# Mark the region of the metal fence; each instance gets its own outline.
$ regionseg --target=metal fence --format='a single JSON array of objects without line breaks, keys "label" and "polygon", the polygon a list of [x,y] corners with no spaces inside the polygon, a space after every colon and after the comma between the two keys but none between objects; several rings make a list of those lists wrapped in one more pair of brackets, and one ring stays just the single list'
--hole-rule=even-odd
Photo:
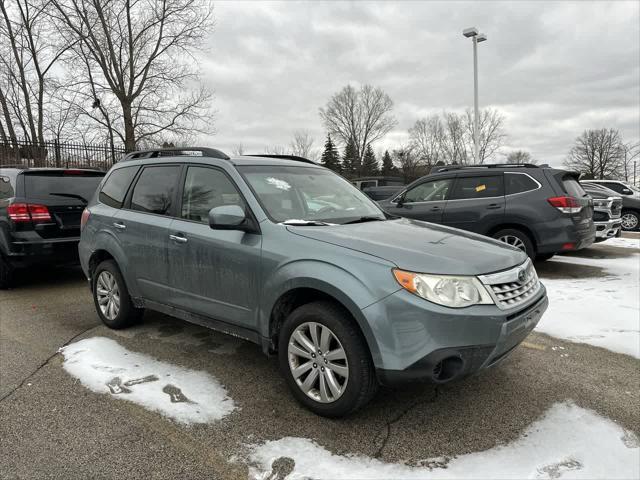
[{"label": "metal fence", "polygon": [[86,168],[95,168],[103,170],[107,170],[125,154],[124,146],[113,146],[106,144],[88,144],[61,142],[56,141],[34,142],[22,140],[8,141],[0,141],[0,166],[43,167]]}]

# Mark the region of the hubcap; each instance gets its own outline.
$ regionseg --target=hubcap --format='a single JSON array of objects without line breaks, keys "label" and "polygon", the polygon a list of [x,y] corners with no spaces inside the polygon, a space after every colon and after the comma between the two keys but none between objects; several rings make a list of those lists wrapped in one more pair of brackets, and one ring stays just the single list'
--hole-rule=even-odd
[{"label": "hubcap", "polygon": [[638,225],[638,218],[636,215],[629,213],[625,213],[627,214],[622,215],[621,219],[622,227],[627,230],[631,230],[635,229]]},{"label": "hubcap", "polygon": [[499,237],[498,240],[515,247],[521,250],[526,252],[526,248],[524,242],[519,238],[515,236],[511,235],[504,235],[506,236]]},{"label": "hubcap", "polygon": [[114,320],[118,315],[120,304],[120,298],[118,286],[114,276],[109,271],[102,271],[99,275],[96,284],[96,295],[101,312],[109,320]]},{"label": "hubcap", "polygon": [[316,322],[306,322],[297,327],[291,335],[288,346],[288,359],[291,372],[298,386],[308,396],[319,403],[332,403],[342,396],[347,385],[349,373],[349,369],[345,350],[336,336],[328,327]]}]

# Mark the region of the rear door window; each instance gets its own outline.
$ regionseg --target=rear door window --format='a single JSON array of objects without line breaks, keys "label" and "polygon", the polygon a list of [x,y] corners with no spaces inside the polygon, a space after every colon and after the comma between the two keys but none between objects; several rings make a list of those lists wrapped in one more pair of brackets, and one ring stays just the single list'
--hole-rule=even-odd
[{"label": "rear door window", "polygon": [[74,199],[85,205],[93,196],[98,186],[104,175],[104,172],[85,172],[78,170],[61,171],[29,172],[24,172],[25,197],[44,199],[51,201],[60,200],[61,198]]},{"label": "rear door window", "polygon": [[503,175],[494,175],[492,176],[482,176],[458,177],[450,198],[451,200],[456,199],[472,199],[504,196]]},{"label": "rear door window", "polygon": [[181,167],[176,165],[157,166],[145,167],[140,176],[133,190],[131,201],[131,209],[148,213],[152,213],[162,215],[170,215],[172,210],[177,185],[181,170]]},{"label": "rear door window", "polygon": [[121,208],[129,186],[132,180],[139,169],[139,166],[132,166],[117,169],[112,172],[106,180],[99,195],[99,200],[100,202],[115,208]]},{"label": "rear door window", "polygon": [[505,192],[507,195],[525,192],[535,190],[539,187],[539,184],[528,175],[519,173],[504,173],[505,188]]}]

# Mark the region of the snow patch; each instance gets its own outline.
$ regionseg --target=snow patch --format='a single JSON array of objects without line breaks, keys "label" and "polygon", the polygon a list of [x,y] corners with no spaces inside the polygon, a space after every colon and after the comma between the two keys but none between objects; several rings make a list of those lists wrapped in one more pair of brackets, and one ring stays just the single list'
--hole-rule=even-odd
[{"label": "snow patch", "polygon": [[607,240],[602,244],[605,246],[610,246],[626,248],[631,248],[640,249],[640,238],[618,237],[620,238],[612,238]]},{"label": "snow patch", "polygon": [[636,478],[640,477],[639,446],[626,438],[630,432],[624,430],[610,420],[568,402],[553,405],[543,417],[533,423],[519,439],[507,445],[450,459],[438,458],[416,463],[423,466],[411,466],[400,463],[389,463],[363,456],[351,455],[342,456],[333,454],[313,441],[305,438],[287,437],[252,448],[250,459],[254,465],[251,469],[253,479],[268,480],[274,478],[272,470],[274,462],[282,458],[290,458],[295,462],[292,471],[286,478],[290,480],[312,478],[316,480],[327,479],[428,479],[461,478],[501,479],[524,478],[550,479],[561,478],[591,479],[596,478]]},{"label": "snow patch", "polygon": [[224,387],[213,377],[205,372],[187,369],[156,360],[149,356],[127,350],[112,339],[101,337],[95,337],[76,342],[64,347],[60,351],[64,357],[63,368],[70,374],[79,379],[84,386],[97,393],[111,394],[115,398],[130,401],[162,414],[184,424],[205,423],[221,419],[235,409],[234,402],[228,395]]},{"label": "snow patch", "polygon": [[602,269],[602,274],[595,277],[560,279],[542,279],[549,298],[549,307],[536,328],[537,331],[574,342],[585,343],[640,358],[640,254],[634,253],[627,257],[602,259],[567,256],[558,256],[548,262],[560,262],[569,266],[573,264]]}]

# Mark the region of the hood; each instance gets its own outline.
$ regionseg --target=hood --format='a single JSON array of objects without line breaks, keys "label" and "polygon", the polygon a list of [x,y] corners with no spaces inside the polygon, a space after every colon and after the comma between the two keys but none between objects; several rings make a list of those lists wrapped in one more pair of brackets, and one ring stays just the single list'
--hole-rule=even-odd
[{"label": "hood", "polygon": [[402,218],[393,220],[368,222],[358,224],[314,227],[310,226],[298,227],[290,226],[286,227],[291,233],[369,254],[390,261],[402,269],[424,273],[463,275],[479,275],[507,269],[525,262],[526,256],[523,252],[490,238],[457,229],[429,223]]}]

